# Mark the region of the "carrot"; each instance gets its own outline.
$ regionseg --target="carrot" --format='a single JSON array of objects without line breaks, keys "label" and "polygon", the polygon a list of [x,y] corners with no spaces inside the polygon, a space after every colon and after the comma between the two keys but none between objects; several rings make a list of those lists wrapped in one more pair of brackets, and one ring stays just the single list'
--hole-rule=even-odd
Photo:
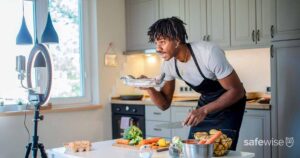
[{"label": "carrot", "polygon": [[162,138],[158,137],[152,137],[154,138],[147,139],[145,139],[151,143],[149,144],[153,143],[157,143],[159,140],[160,139]]},{"label": "carrot", "polygon": [[210,144],[214,143],[215,140],[223,134],[221,133],[223,132],[219,131],[217,132],[212,136],[211,137],[211,138],[207,140],[205,144]]},{"label": "carrot", "polygon": [[198,144],[205,144],[207,142],[205,141],[207,140],[203,139],[199,141]]},{"label": "carrot", "polygon": [[148,140],[144,139],[139,142],[140,145],[145,145],[150,144],[152,143]]},{"label": "carrot", "polygon": [[114,141],[118,144],[123,144],[128,145],[130,141],[131,140],[121,139],[117,139]]}]

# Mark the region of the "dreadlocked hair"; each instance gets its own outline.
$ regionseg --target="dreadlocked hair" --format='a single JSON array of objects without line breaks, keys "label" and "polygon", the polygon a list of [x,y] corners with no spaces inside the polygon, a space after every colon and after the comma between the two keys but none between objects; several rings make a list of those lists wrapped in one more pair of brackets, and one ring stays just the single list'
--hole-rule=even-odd
[{"label": "dreadlocked hair", "polygon": [[185,23],[180,19],[176,17],[170,17],[172,18],[167,18],[161,19],[157,21],[149,27],[148,33],[147,33],[149,37],[149,42],[153,43],[157,38],[164,37],[164,38],[166,37],[170,39],[179,39],[181,43],[186,43],[186,39],[188,39],[188,35],[187,35],[185,27],[186,23]]}]

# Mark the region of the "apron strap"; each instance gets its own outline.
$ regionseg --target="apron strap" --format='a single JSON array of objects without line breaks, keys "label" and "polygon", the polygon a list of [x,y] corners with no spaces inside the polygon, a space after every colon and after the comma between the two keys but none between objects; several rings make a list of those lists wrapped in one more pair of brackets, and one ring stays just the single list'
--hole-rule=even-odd
[{"label": "apron strap", "polygon": [[199,65],[196,59],[195,55],[191,46],[189,42],[187,45],[190,51],[195,64],[202,77],[205,79],[207,79],[209,78],[206,78],[202,71],[201,70]]},{"label": "apron strap", "polygon": [[[199,65],[196,59],[195,55],[191,46],[188,42],[187,45],[187,46],[191,53],[192,58],[201,76],[205,79],[209,79],[207,78],[206,78],[202,71],[201,70]],[[178,76],[183,80],[183,79],[179,72],[177,64],[177,60],[178,59],[174,58],[175,65],[175,69]]]}]

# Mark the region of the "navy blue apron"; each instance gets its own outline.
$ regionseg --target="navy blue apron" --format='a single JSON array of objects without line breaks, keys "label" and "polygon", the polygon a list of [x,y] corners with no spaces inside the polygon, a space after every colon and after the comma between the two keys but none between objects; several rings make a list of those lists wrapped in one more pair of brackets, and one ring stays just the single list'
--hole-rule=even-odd
[{"label": "navy blue apron", "polygon": [[[194,132],[204,131],[208,132],[211,129],[219,129],[223,131],[227,136],[231,137],[233,141],[232,145],[230,149],[235,151],[237,143],[239,134],[239,132],[244,113],[246,101],[246,97],[243,97],[233,105],[227,108],[217,112],[208,114],[206,118],[202,122],[195,126],[191,127],[188,139],[194,139]],[[195,91],[201,94],[201,96],[198,101],[198,105],[197,108],[201,107],[209,103],[218,99],[222,94],[226,92],[226,91],[217,80],[212,80],[205,77],[199,66],[194,53],[192,49],[190,44],[187,45],[190,51],[192,57],[199,72],[204,79],[202,83],[198,86],[194,86],[189,83],[185,81],[185,83]],[[178,70],[177,64],[177,60],[175,58],[175,67],[177,75],[183,80],[183,79]]]}]

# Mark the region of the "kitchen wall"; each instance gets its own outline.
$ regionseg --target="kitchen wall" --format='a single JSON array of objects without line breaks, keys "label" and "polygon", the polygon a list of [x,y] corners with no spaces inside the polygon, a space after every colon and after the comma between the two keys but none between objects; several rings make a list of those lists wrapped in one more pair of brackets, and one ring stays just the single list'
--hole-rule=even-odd
[{"label": "kitchen wall", "polygon": [[[270,86],[270,61],[269,48],[260,48],[258,49],[229,50],[225,52],[227,58],[230,63],[234,68],[243,83],[245,88],[247,92],[254,91],[265,91],[267,86]],[[130,74],[139,75],[144,74],[153,77],[160,74],[160,66],[162,61],[158,55],[154,54],[148,55],[141,54],[132,55],[126,56],[126,63],[124,63],[121,74],[123,75]],[[198,94],[194,92],[179,92],[180,86],[186,86],[183,81],[177,80],[176,85],[175,95],[193,96],[197,96]],[[120,86],[117,90],[115,94],[134,93],[144,93],[133,88],[126,91]],[[123,84],[121,82],[117,82],[118,86]],[[135,62],[139,62],[139,66],[134,66],[138,63]]]},{"label": "kitchen wall", "polygon": [[[113,42],[114,48],[114,53],[118,54],[118,59],[119,63],[125,63],[126,58],[121,54],[125,49],[125,8],[124,1],[116,0],[91,0],[92,5],[89,11],[91,12],[89,18],[93,19],[89,29],[92,34],[97,35],[89,41],[92,44],[90,49],[93,55],[92,58],[93,85],[92,89],[93,93],[93,103],[104,105],[103,109],[91,111],[70,112],[52,113],[45,114],[45,120],[40,122],[39,131],[40,139],[47,149],[50,148],[63,146],[63,143],[74,140],[87,139],[93,141],[97,141],[111,139],[111,124],[110,97],[116,82],[115,78],[119,78],[122,66],[114,67],[104,67],[104,53],[110,41]],[[0,158],[11,158],[24,157],[25,151],[25,146],[28,138],[23,125],[24,114],[18,116],[0,116]],[[32,130],[32,122],[33,114],[27,116],[28,129]]]}]

